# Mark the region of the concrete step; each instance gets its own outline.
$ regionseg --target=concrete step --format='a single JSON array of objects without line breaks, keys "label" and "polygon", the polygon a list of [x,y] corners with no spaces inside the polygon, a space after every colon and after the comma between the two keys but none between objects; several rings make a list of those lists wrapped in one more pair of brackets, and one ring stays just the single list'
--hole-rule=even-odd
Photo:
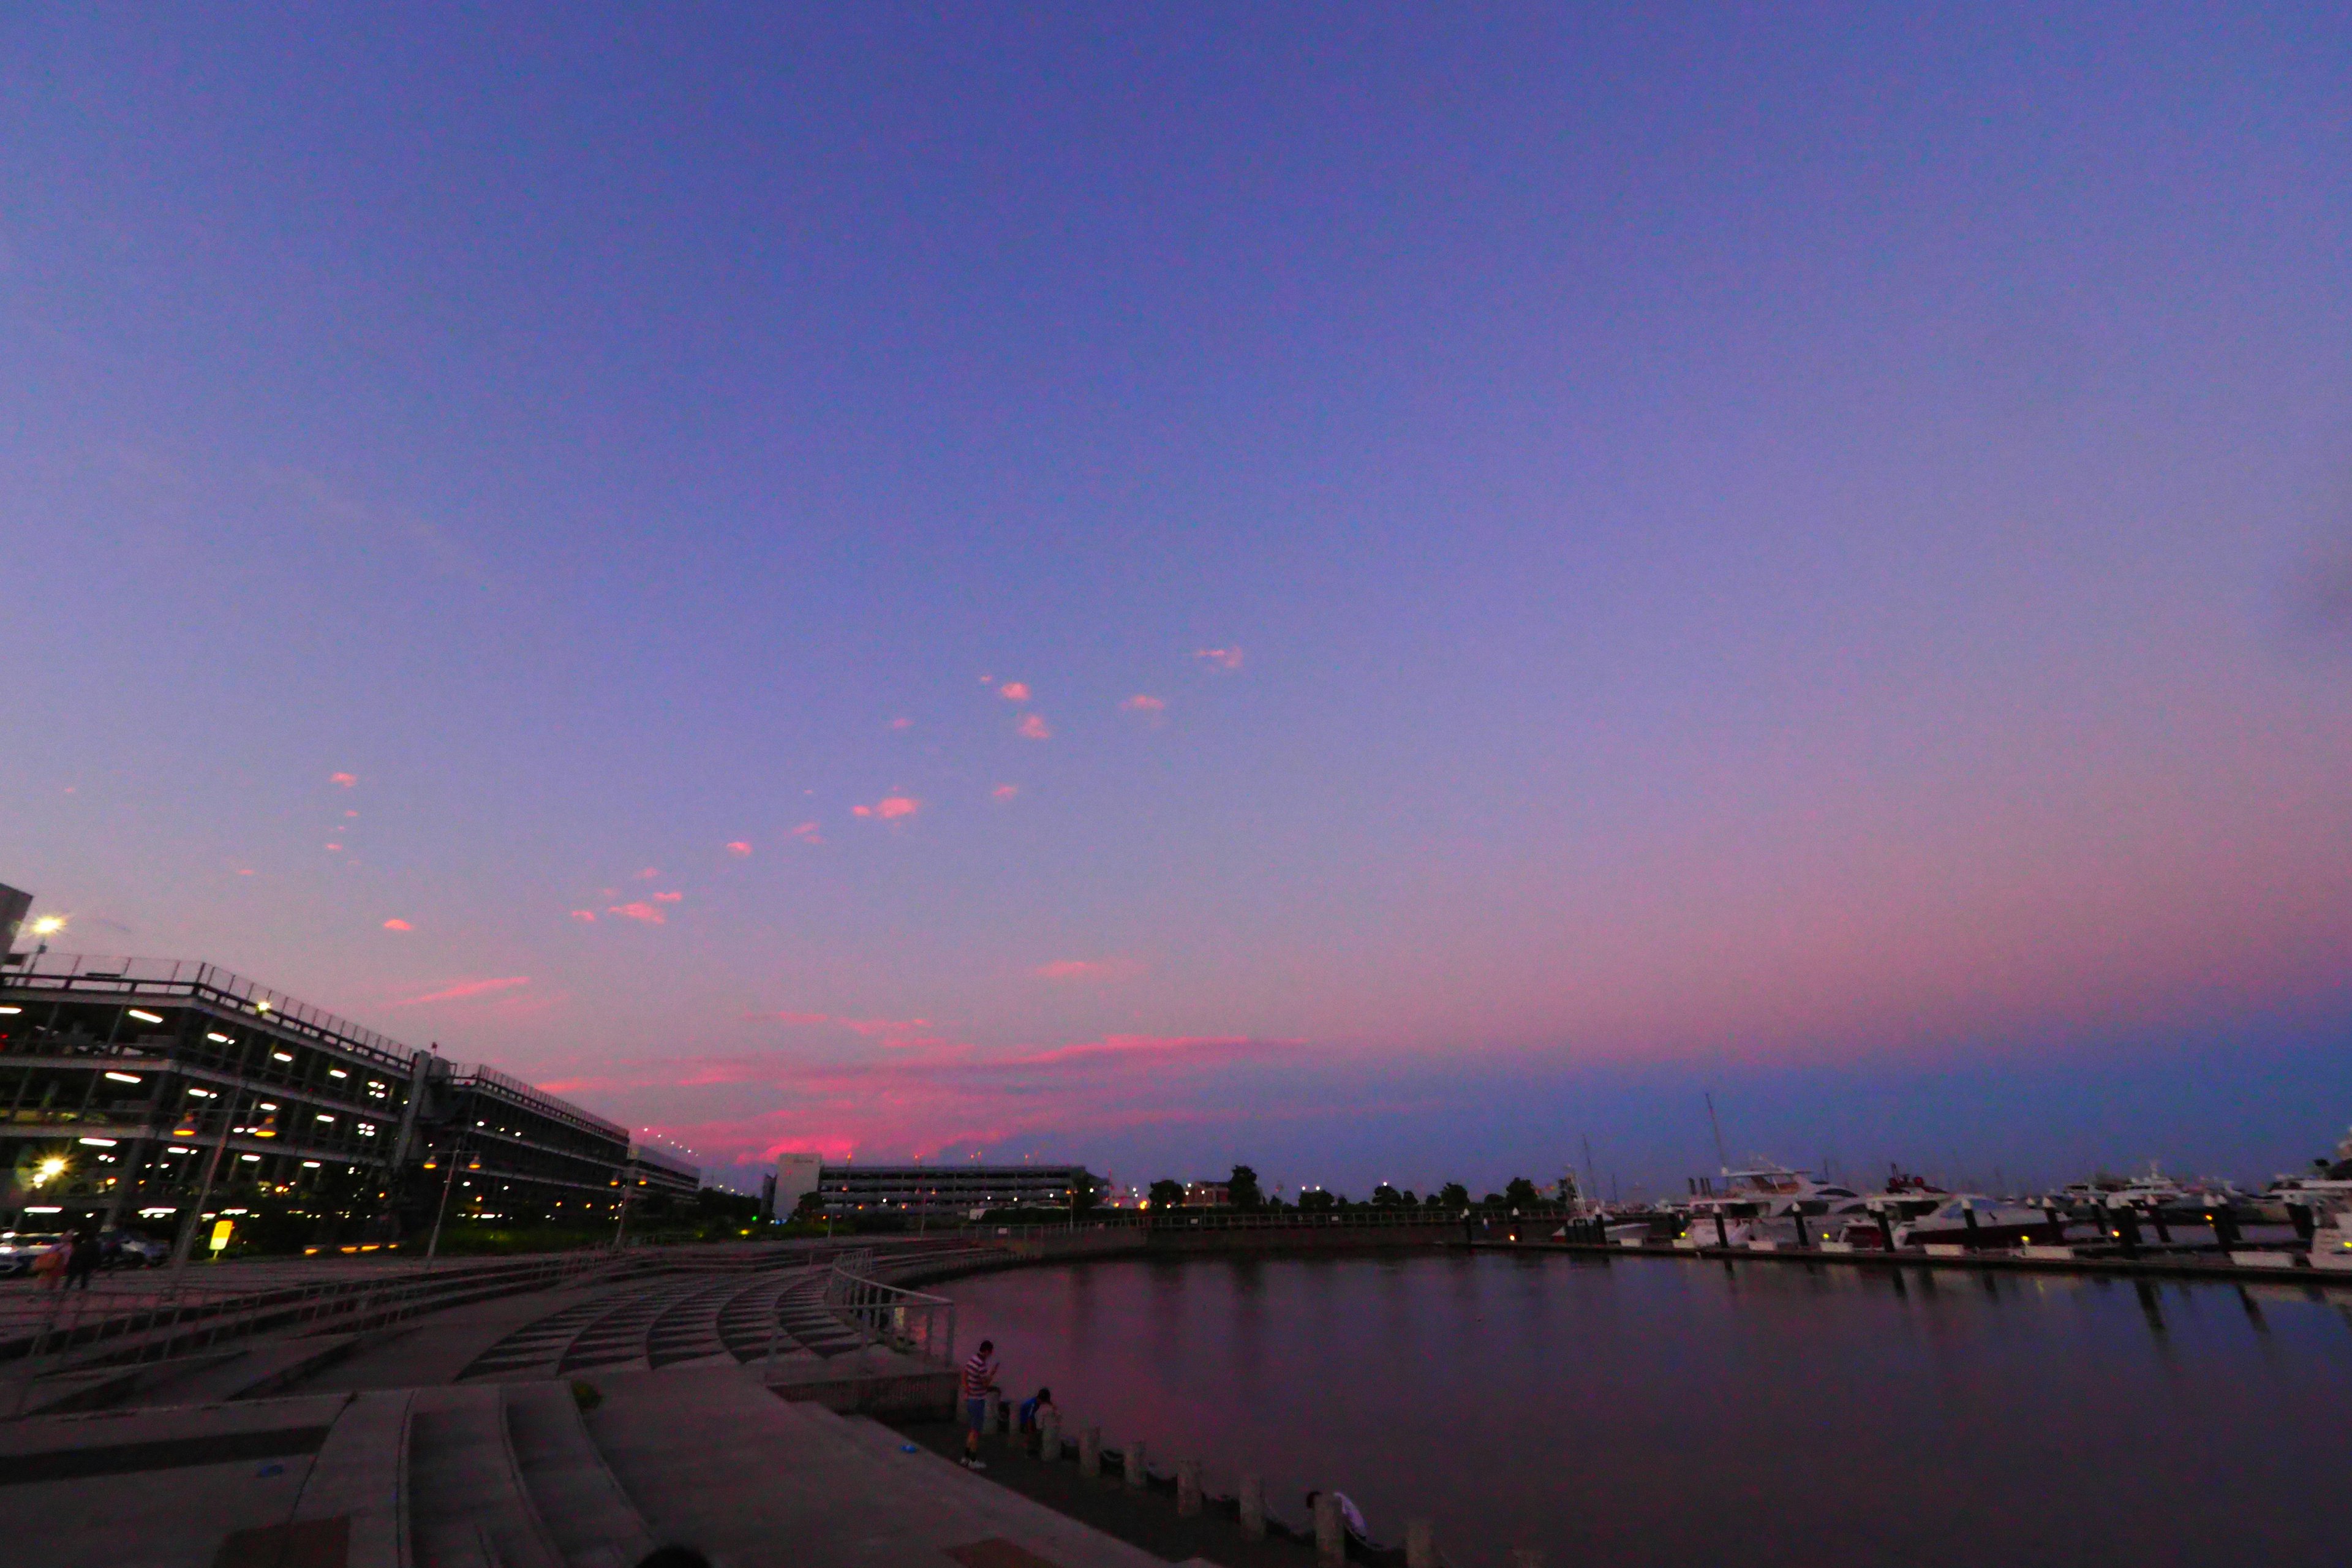
[{"label": "concrete step", "polygon": [[563,1568],[562,1561],[523,1485],[506,1427],[501,1384],[478,1384],[416,1391],[409,1425],[409,1533],[418,1568],[475,1568],[485,1549],[494,1555],[492,1568]]},{"label": "concrete step", "polygon": [[617,1483],[588,1434],[568,1381],[504,1384],[508,1428],[523,1483],[568,1568],[623,1568],[640,1560],[656,1544],[640,1514]]},{"label": "concrete step", "polygon": [[353,1394],[316,1457],[297,1502],[292,1522],[296,1525],[348,1518],[346,1568],[412,1568],[405,1494],[412,1392],[400,1390]]}]

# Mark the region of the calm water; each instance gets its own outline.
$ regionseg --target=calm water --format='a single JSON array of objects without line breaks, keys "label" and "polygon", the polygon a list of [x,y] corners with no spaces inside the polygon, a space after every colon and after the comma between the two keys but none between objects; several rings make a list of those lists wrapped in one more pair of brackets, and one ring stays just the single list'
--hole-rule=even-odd
[{"label": "calm water", "polygon": [[1408,1513],[1428,1514],[1455,1563],[1498,1563],[1512,1543],[1540,1545],[1555,1565],[1731,1564],[2340,1564],[2352,1555],[2352,1296],[2289,1286],[2141,1285],[2066,1278],[1997,1279],[1801,1265],[1479,1256],[1333,1260],[1118,1262],[988,1276],[957,1282],[960,1341],[996,1340],[1009,1394],[1052,1385],[1070,1429],[1099,1421],[1108,1446],[1142,1436],[1160,1465],[1197,1454],[1220,1491],[1245,1467],[1265,1474],[1276,1512],[1303,1523],[1306,1487],[1338,1487],[1360,1501],[1377,1536],[1400,1541]]}]

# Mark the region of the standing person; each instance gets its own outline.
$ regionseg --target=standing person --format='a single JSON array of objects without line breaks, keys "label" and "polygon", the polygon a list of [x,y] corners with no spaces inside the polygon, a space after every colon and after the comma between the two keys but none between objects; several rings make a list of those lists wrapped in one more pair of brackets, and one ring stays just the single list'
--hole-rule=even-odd
[{"label": "standing person", "polygon": [[101,1250],[94,1219],[85,1219],[73,1233],[67,1266],[66,1289],[78,1287],[87,1292],[92,1276],[99,1265]]},{"label": "standing person", "polygon": [[965,1453],[961,1462],[967,1468],[982,1469],[986,1464],[979,1458],[980,1437],[987,1423],[990,1394],[999,1392],[997,1383],[998,1364],[994,1357],[992,1341],[983,1340],[961,1370],[961,1385],[967,1425]]},{"label": "standing person", "polygon": [[62,1238],[36,1256],[30,1270],[44,1289],[59,1288],[65,1280],[70,1244]]}]

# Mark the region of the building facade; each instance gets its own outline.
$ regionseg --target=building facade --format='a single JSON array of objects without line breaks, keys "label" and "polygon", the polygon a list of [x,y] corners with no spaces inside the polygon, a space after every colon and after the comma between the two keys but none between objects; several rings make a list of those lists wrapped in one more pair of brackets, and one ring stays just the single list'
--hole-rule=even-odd
[{"label": "building facade", "polygon": [[[1086,1205],[1101,1184],[1079,1165],[883,1165],[824,1164],[816,1168],[815,1186],[826,1213],[838,1215],[963,1215],[992,1209],[1026,1207],[1066,1209]],[[780,1159],[776,1199],[778,1216],[788,1216],[786,1168]],[[782,1160],[814,1161],[814,1156],[786,1156]]]},{"label": "building facade", "polygon": [[454,1066],[207,963],[10,952],[0,968],[0,1226],[59,1231],[85,1222],[194,1231],[194,1218],[217,1215],[336,1240],[416,1234],[440,1215],[520,1221],[616,1221],[625,1196],[695,1191],[695,1172],[672,1154],[633,1150],[626,1129],[489,1068]]}]

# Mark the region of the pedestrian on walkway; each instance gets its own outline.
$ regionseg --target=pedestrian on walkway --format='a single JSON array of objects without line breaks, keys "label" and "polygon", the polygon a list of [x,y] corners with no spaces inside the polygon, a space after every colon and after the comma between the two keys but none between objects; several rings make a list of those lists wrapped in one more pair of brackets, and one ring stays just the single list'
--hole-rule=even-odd
[{"label": "pedestrian on walkway", "polygon": [[85,1219],[73,1234],[67,1266],[66,1289],[78,1287],[86,1291],[100,1260],[101,1249],[95,1219]]},{"label": "pedestrian on walkway", "polygon": [[36,1256],[31,1267],[31,1273],[44,1289],[57,1289],[64,1284],[70,1249],[69,1242],[62,1238]]},{"label": "pedestrian on walkway", "polygon": [[980,1437],[986,1426],[990,1395],[1000,1392],[996,1380],[999,1370],[992,1342],[984,1340],[962,1368],[961,1382],[967,1428],[963,1466],[976,1470],[986,1468],[980,1457]]}]

